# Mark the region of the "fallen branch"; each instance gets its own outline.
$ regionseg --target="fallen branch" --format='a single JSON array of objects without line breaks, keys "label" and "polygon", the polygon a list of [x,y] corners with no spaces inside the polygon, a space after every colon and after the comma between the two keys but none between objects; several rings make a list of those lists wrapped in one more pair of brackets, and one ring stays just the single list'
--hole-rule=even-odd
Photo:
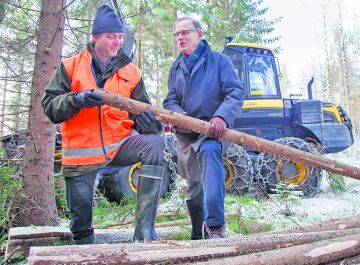
[{"label": "fallen branch", "polygon": [[333,219],[319,223],[306,226],[302,226],[286,229],[278,230],[267,232],[268,233],[274,234],[278,234],[302,232],[317,232],[322,231],[339,230],[348,229],[359,228],[360,226],[360,215],[357,215],[345,218]]},{"label": "fallen branch", "polygon": [[[290,159],[319,168],[345,176],[360,180],[360,170],[359,168],[328,159],[324,157],[299,150],[267,140],[230,129],[228,129],[223,140],[243,146],[251,148],[258,151],[272,154],[283,158]],[[209,122],[204,121],[167,110],[141,102],[111,94],[99,89],[94,90],[103,97],[104,103],[132,113],[137,114],[147,111],[152,112],[158,120],[169,123],[173,125],[180,125],[193,131],[202,134],[207,134],[209,130],[210,126]]]}]

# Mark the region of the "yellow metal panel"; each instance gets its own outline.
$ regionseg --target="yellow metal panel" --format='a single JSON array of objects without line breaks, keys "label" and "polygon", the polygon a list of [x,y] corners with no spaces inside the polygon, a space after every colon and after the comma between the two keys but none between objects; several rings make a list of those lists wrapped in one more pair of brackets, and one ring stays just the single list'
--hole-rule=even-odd
[{"label": "yellow metal panel", "polygon": [[244,100],[243,109],[258,108],[284,108],[283,102],[282,99],[257,99],[255,100]]},{"label": "yellow metal panel", "polygon": [[338,122],[342,124],[343,123],[340,116],[339,112],[336,106],[334,105],[330,105],[332,106],[324,106],[323,109],[324,112],[329,112],[334,114]]},{"label": "yellow metal panel", "polygon": [[265,93],[261,91],[254,91],[249,94],[254,95],[262,95]]},{"label": "yellow metal panel", "polygon": [[272,49],[266,46],[260,44],[252,43],[228,43],[224,45],[227,46],[238,46],[254,48],[259,48],[268,50],[272,51]]}]

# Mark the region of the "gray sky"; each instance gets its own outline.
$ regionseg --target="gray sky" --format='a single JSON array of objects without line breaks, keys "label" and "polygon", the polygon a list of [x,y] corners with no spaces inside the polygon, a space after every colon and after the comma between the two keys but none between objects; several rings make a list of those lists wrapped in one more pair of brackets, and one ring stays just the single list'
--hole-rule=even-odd
[{"label": "gray sky", "polygon": [[[319,53],[318,49],[321,49],[320,43],[322,31],[322,19],[321,4],[326,3],[337,2],[333,0],[265,0],[263,6],[269,6],[268,17],[271,18],[283,17],[282,22],[277,25],[275,33],[283,36],[279,42],[282,49],[278,57],[281,64],[286,64],[287,70],[293,85],[298,86],[307,86],[301,81],[304,74],[310,78],[311,72],[311,63],[319,59]],[[340,0],[343,11],[343,21],[344,27],[351,28],[352,26],[354,15],[360,16],[360,0]]]}]

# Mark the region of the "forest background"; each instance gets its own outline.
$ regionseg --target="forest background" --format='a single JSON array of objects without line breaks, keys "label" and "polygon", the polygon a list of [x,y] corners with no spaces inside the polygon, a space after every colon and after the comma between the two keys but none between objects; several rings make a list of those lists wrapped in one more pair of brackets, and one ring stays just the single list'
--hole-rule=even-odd
[{"label": "forest background", "polygon": [[[43,115],[40,103],[45,87],[61,58],[70,56],[82,50],[90,39],[91,22],[97,8],[101,1],[89,0],[1,0],[0,5],[0,136],[26,129],[29,133],[21,169],[17,175],[23,182],[22,190],[25,195],[12,204],[21,206],[21,210],[17,209],[15,222],[19,225],[36,224],[40,225],[55,224],[59,222],[52,192],[43,192],[53,190],[53,163],[55,128]],[[281,37],[276,30],[283,22],[281,16],[269,18],[268,14],[272,7],[265,0],[198,0],[194,1],[182,0],[139,0],[135,1],[125,0],[119,3],[128,24],[137,41],[137,51],[134,62],[141,70],[148,90],[154,104],[160,106],[167,91],[167,79],[170,66],[179,53],[173,34],[175,20],[183,14],[193,14],[201,20],[204,26],[205,36],[215,51],[221,49],[225,36],[234,36],[234,41],[261,43],[273,48],[276,53],[281,55],[282,50]],[[360,16],[349,17],[344,11],[341,0],[318,0],[319,8],[317,31],[317,40],[318,53],[298,82],[292,81],[285,58],[281,65],[281,88],[284,95],[288,95],[291,91],[300,92],[306,97],[306,85],[311,76],[315,76],[314,94],[316,98],[343,106],[352,119],[356,137],[360,128],[359,108],[360,86]],[[348,19],[353,21],[352,26],[347,23]],[[5,205],[4,209],[12,208]]]}]

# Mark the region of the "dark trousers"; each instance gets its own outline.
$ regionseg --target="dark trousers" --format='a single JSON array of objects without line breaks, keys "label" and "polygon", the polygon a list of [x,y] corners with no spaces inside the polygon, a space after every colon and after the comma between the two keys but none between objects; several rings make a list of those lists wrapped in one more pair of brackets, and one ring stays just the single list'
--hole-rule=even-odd
[{"label": "dark trousers", "polygon": [[[188,195],[187,204],[192,206],[189,208],[198,209],[204,209],[204,218],[206,226],[219,226],[225,224],[224,206],[225,190],[225,178],[224,163],[222,154],[223,148],[221,142],[214,140],[204,140],[201,144],[197,153],[196,154],[196,158],[200,168],[201,179],[195,176],[197,181],[192,181],[193,177],[188,179]],[[193,214],[197,216],[203,211],[194,209]]]},{"label": "dark trousers", "polygon": [[[70,230],[73,233],[75,242],[90,243],[94,243],[80,241],[87,238],[91,239],[94,233],[92,225],[92,214],[93,202],[94,186],[97,170],[74,177],[66,177],[66,195],[68,208],[70,212],[71,218]],[[122,145],[112,160],[106,167],[118,167],[129,166],[141,161],[142,165],[153,165],[164,166],[163,144],[164,146],[163,140],[160,136],[153,134],[146,135],[139,135],[128,138]]]}]

